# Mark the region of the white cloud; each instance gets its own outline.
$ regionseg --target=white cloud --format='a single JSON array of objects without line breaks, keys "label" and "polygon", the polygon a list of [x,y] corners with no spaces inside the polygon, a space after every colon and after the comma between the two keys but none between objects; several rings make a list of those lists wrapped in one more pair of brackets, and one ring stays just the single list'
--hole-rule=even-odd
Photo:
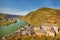
[{"label": "white cloud", "polygon": [[7,8],[0,8],[0,13],[10,14],[15,15],[25,15],[31,11],[22,11],[17,9]]}]

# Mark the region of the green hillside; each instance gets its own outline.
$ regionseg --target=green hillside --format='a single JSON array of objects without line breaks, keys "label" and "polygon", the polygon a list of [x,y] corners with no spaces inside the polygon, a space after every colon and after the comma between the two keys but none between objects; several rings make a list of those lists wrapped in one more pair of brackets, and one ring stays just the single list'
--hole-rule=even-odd
[{"label": "green hillside", "polygon": [[22,17],[22,19],[35,26],[41,25],[43,23],[49,23],[58,24],[59,27],[60,25],[60,9],[56,9],[44,7],[44,8],[37,9],[36,11],[33,11],[27,14],[26,16]]}]

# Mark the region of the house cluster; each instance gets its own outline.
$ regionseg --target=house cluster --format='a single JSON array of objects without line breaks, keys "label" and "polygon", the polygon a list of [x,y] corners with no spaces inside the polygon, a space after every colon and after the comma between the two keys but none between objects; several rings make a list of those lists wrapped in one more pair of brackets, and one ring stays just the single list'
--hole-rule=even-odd
[{"label": "house cluster", "polygon": [[43,24],[37,27],[36,27],[29,25],[24,27],[22,26],[19,27],[19,31],[16,32],[18,33],[19,32],[20,35],[36,35],[40,36],[44,35],[49,36],[54,36],[52,37],[56,36],[59,31],[58,26],[54,24],[47,23],[43,23]]},{"label": "house cluster", "polygon": [[4,19],[0,19],[0,22],[11,22],[14,21],[12,22],[16,21],[12,18],[2,18]]},{"label": "house cluster", "polygon": [[2,18],[4,19],[0,19],[0,26],[5,26],[16,22],[18,21],[12,18]]},{"label": "house cluster", "polygon": [[48,23],[43,23],[41,26],[37,27],[34,28],[36,34],[40,36],[43,35],[50,36],[54,36],[52,37],[56,36],[59,30],[57,25]]},{"label": "house cluster", "polygon": [[[21,36],[19,37],[21,37],[22,34],[22,36],[25,35],[30,35],[34,36],[35,35],[40,36],[45,35],[46,36],[50,36],[54,37],[58,34],[59,30],[57,25],[56,24],[44,23],[43,24],[37,27],[35,27],[29,24],[30,25],[24,26],[19,26],[19,29],[16,31],[7,36],[8,37],[14,37],[12,36],[17,37]],[[3,37],[3,39],[6,39],[6,37]]]},{"label": "house cluster", "polygon": [[29,25],[24,27],[20,26],[19,28],[20,30],[19,29],[20,35],[35,35],[34,28],[34,26]]},{"label": "house cluster", "polygon": [[7,37],[11,38],[9,37],[19,37],[25,35],[33,35],[34,37],[35,33],[34,30],[34,26],[31,26],[30,24],[26,26],[21,26],[17,27],[20,28],[16,31],[2,38],[4,40],[9,38]]}]

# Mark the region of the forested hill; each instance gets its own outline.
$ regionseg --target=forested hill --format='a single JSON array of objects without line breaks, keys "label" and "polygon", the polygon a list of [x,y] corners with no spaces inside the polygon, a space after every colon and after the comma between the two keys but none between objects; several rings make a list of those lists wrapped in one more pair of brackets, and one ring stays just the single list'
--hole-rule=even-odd
[{"label": "forested hill", "polygon": [[43,23],[49,23],[58,24],[60,27],[60,9],[56,9],[44,7],[42,8],[40,8],[27,14],[26,16],[22,17],[22,19],[33,25],[38,26],[36,25],[41,25]]}]

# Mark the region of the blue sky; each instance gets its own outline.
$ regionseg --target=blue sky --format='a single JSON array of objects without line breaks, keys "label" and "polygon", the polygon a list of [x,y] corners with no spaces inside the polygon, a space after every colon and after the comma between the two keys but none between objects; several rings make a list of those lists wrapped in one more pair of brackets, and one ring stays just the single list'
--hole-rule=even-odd
[{"label": "blue sky", "polygon": [[60,8],[60,0],[0,0],[0,12],[3,13],[13,14],[20,15],[24,15],[33,10],[35,10],[42,7],[47,7],[56,8]]}]

